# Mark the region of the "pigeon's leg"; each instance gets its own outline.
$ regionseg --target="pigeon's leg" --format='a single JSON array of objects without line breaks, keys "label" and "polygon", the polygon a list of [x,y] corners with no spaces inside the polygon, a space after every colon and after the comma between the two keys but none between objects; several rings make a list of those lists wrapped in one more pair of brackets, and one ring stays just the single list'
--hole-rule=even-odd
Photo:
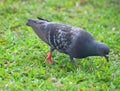
[{"label": "pigeon's leg", "polygon": [[46,59],[51,65],[52,63],[52,58],[51,60],[52,53],[54,49],[52,48],[50,48],[50,51],[47,56]]},{"label": "pigeon's leg", "polygon": [[74,63],[73,57],[71,57],[70,55],[70,60],[73,65]]}]

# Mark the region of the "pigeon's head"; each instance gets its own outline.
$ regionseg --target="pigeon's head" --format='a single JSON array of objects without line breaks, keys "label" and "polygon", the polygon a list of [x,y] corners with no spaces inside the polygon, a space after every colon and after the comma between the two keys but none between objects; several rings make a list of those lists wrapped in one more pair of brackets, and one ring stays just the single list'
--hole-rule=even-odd
[{"label": "pigeon's head", "polygon": [[100,56],[104,56],[105,57],[108,62],[109,60],[108,59],[108,55],[110,51],[109,47],[105,44],[103,43],[99,43],[101,42],[97,43],[97,48],[99,57]]},{"label": "pigeon's head", "polygon": [[46,22],[45,21],[37,19],[33,19],[31,18],[27,20],[26,25],[33,27],[38,26],[42,23]]}]

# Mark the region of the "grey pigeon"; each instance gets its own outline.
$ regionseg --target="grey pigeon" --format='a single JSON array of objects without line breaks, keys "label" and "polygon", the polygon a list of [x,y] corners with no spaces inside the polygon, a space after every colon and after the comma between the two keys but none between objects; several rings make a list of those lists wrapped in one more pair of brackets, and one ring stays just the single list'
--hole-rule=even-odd
[{"label": "grey pigeon", "polygon": [[50,46],[50,51],[46,59],[51,65],[52,61],[52,58],[51,60],[52,53],[55,49],[62,53],[69,55],[71,62],[74,63],[73,59],[76,58],[84,58],[90,56],[104,56],[108,62],[108,55],[110,51],[108,46],[105,44],[100,42],[96,42],[93,38],[90,33],[87,32],[80,28],[68,25],[56,23],[57,22],[50,22],[41,18],[37,18],[39,19],[28,19],[26,25],[31,26],[35,32],[39,37],[41,39],[45,42]]}]

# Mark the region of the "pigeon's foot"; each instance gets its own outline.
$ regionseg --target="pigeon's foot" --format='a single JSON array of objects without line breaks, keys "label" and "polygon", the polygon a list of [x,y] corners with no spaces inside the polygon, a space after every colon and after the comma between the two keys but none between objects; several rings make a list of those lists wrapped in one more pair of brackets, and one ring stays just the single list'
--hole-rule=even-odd
[{"label": "pigeon's foot", "polygon": [[52,64],[52,58],[51,60],[52,52],[49,52],[46,58],[46,60],[50,63],[48,64]]}]

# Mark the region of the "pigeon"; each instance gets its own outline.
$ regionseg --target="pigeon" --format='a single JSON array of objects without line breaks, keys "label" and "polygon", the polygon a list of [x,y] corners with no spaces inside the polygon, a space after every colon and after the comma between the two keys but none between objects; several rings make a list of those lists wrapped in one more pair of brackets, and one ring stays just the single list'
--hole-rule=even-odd
[{"label": "pigeon", "polygon": [[74,63],[74,58],[84,58],[90,56],[101,56],[105,57],[108,62],[108,55],[110,51],[109,47],[105,44],[100,42],[95,41],[91,34],[85,31],[85,30],[78,27],[68,25],[64,24],[57,23],[55,22],[51,22],[47,20],[41,18],[35,19],[30,18],[30,19],[27,20],[26,25],[32,27],[32,28],[41,40],[43,41],[50,46],[50,50],[46,58],[47,61],[51,64],[52,64],[52,53],[55,49],[56,50],[62,53],[69,55],[69,56],[71,63]]}]

